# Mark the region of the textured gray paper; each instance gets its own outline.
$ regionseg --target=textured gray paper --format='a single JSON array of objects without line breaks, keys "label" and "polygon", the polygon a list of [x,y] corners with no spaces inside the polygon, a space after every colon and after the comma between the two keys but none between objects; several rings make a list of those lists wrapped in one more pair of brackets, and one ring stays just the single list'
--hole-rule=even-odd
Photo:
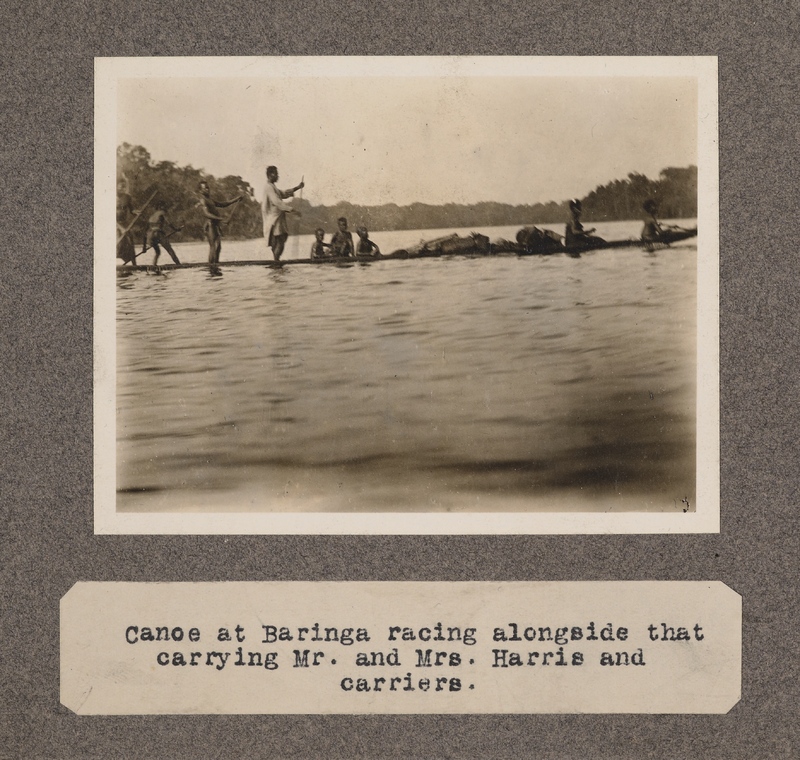
[{"label": "textured gray paper", "polygon": [[[795,758],[798,754],[797,563],[797,404],[793,394],[800,342],[797,329],[796,190],[798,186],[797,7],[782,0],[762,6],[743,2],[487,3],[303,3],[277,5],[142,2],[67,5],[50,1],[7,7],[2,20],[8,47],[3,79],[4,249],[0,287],[6,321],[0,339],[4,356],[1,603],[3,710],[0,719],[0,756],[11,758],[252,758],[599,758],[640,760],[644,758]],[[567,55],[719,55],[721,146],[721,534],[686,536],[232,536],[94,536],[93,531],[93,334],[92,253],[94,56],[342,55],[357,54]],[[59,601],[77,581],[346,580],[573,580],[719,578],[743,596],[744,615],[742,700],[728,715],[220,716],[83,717],[59,705]]]}]

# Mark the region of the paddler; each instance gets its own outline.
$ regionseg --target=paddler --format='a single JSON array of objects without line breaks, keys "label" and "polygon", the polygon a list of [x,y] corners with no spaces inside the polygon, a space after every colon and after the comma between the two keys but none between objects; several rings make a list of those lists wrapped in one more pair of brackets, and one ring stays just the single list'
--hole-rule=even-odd
[{"label": "paddler", "polygon": [[352,234],[348,229],[348,220],[344,217],[340,217],[337,221],[338,231],[332,236],[330,245],[332,257],[352,257],[354,254],[354,247]]},{"label": "paddler", "polygon": [[319,259],[327,257],[325,249],[330,249],[330,244],[324,242],[325,231],[322,227],[315,229],[315,239],[311,247],[310,255],[311,259]]},{"label": "paddler", "polygon": [[286,213],[297,213],[295,209],[284,201],[305,186],[303,181],[290,190],[282,191],[277,188],[276,183],[280,177],[276,166],[272,165],[266,168],[266,174],[267,180],[264,200],[262,206],[262,217],[264,237],[273,254],[275,261],[280,260],[288,235],[288,229],[286,219]]},{"label": "paddler", "polygon": [[[151,215],[148,221],[148,226],[146,238],[141,253],[144,253],[148,248],[152,247],[154,251],[154,255],[153,266],[157,265],[158,259],[160,255],[160,246],[163,246],[172,259],[175,264],[181,264],[174,251],[168,238],[170,234],[177,232],[181,229],[168,220],[166,212],[167,204],[162,201],[157,204],[157,211]],[[167,233],[166,229],[167,225],[171,228],[171,232]]]},{"label": "paddler", "polygon": [[661,239],[663,233],[663,229],[657,218],[658,207],[656,202],[652,199],[647,199],[643,204],[642,208],[645,212],[645,216],[643,220],[644,224],[641,235],[642,240],[650,247]]},{"label": "paddler", "polygon": [[217,209],[227,207],[241,201],[243,196],[239,196],[229,201],[220,201],[210,198],[210,188],[207,182],[201,181],[198,186],[200,197],[198,207],[206,220],[204,229],[209,245],[209,263],[214,264],[219,262],[221,247],[221,224],[226,220],[217,213]]},{"label": "paddler", "polygon": [[582,205],[581,201],[577,199],[569,200],[569,206],[571,217],[570,221],[566,224],[565,239],[565,245],[567,248],[572,247],[590,247],[607,242],[600,238],[592,235],[591,233],[595,232],[595,227],[585,231],[580,220],[582,209]]},{"label": "paddler", "polygon": [[368,231],[365,226],[359,226],[356,231],[359,238],[356,250],[356,254],[363,255],[369,254],[379,256],[381,255],[380,249],[375,242],[370,240]]}]

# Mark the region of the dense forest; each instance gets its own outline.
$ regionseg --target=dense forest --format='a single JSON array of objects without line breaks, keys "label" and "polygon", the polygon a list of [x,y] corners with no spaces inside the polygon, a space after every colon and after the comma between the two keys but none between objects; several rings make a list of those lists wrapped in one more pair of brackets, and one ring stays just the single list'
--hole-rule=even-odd
[{"label": "dense forest", "polygon": [[[223,232],[228,238],[252,238],[261,236],[262,228],[259,204],[252,196],[253,188],[239,176],[217,178],[190,166],[180,167],[169,161],[154,162],[145,148],[124,143],[117,150],[118,179],[127,177],[135,205],[144,203],[154,190],[154,199],[166,202],[170,219],[184,230],[173,238],[178,241],[202,239],[203,219],[197,208],[197,185],[202,180],[209,182],[214,199],[228,200],[240,195],[245,195],[244,203],[230,208],[231,220],[224,225]],[[440,229],[535,224],[561,224],[568,219],[568,201],[520,205],[485,202],[468,205],[455,204],[433,205],[419,203],[403,206],[388,204],[377,206],[359,206],[342,201],[332,206],[314,206],[308,200],[296,198],[293,204],[301,215],[292,226],[293,232],[307,233],[320,226],[330,233],[336,229],[336,221],[341,215],[348,218],[351,229],[363,224],[372,231],[414,229]],[[596,188],[582,199],[585,222],[641,219],[643,201],[651,197],[659,203],[659,216],[665,219],[694,218],[697,213],[697,166],[684,168],[665,168],[654,181],[638,172]],[[146,210],[139,224],[140,230],[148,214]],[[136,240],[141,239],[141,233],[134,229]]]},{"label": "dense forest", "polygon": [[203,171],[190,166],[180,167],[170,161],[154,162],[145,148],[124,143],[117,150],[117,179],[127,178],[134,206],[139,209],[155,191],[152,203],[143,212],[138,224],[133,229],[134,238],[137,243],[141,241],[147,218],[153,210],[153,204],[160,201],[166,203],[168,218],[173,224],[183,228],[181,232],[173,236],[172,240],[178,242],[202,239],[205,220],[197,208],[198,200],[198,185],[201,180],[209,182],[213,198],[220,200],[229,200],[241,195],[245,196],[242,203],[222,210],[222,214],[231,219],[223,227],[223,234],[231,238],[253,238],[262,235],[260,204],[252,196],[252,187],[239,176],[216,178]]},{"label": "dense forest", "polygon": [[697,214],[697,166],[691,166],[686,168],[668,168],[661,171],[658,180],[651,180],[642,174],[632,173],[624,180],[617,180],[596,188],[582,199],[583,209],[583,218],[588,221],[636,219],[642,217],[642,202],[649,198],[655,199],[659,207],[659,217],[665,219],[695,218]]}]

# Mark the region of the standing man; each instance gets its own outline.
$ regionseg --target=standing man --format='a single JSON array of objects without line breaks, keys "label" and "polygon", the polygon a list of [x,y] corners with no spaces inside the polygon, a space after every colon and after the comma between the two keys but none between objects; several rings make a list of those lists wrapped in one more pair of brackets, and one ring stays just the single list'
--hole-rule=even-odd
[{"label": "standing man", "polygon": [[[149,248],[153,248],[154,252],[153,266],[157,265],[160,254],[160,248],[162,245],[177,266],[180,262],[168,239],[170,235],[181,230],[181,228],[176,226],[169,221],[166,213],[167,205],[164,201],[157,203],[157,211],[151,215],[148,221],[148,228],[145,241],[141,252],[142,254]],[[167,233],[166,229],[167,225],[171,228],[171,232]]]},{"label": "standing man", "polygon": [[211,198],[209,184],[202,180],[198,186],[200,197],[198,207],[206,220],[204,228],[209,245],[209,264],[218,264],[221,250],[221,231],[220,226],[225,220],[216,210],[238,203],[242,199],[241,195],[229,201],[218,201]]},{"label": "standing man", "polygon": [[288,229],[286,221],[286,214],[295,211],[291,205],[285,202],[285,199],[292,197],[296,191],[301,190],[304,186],[304,182],[287,191],[280,191],[275,184],[279,178],[278,168],[274,166],[268,166],[266,170],[267,181],[262,209],[262,214],[264,237],[272,251],[275,261],[280,260],[288,235]]},{"label": "standing man", "polygon": [[139,211],[135,209],[130,193],[130,183],[124,172],[117,183],[116,217],[117,225],[117,258],[121,258],[125,264],[136,264],[135,247],[131,236],[129,227],[138,215]]}]

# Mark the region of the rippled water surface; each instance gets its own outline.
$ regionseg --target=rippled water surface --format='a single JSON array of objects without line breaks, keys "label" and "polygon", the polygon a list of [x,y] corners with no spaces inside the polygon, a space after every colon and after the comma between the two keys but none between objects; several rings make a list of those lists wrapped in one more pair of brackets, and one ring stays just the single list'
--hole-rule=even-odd
[{"label": "rippled water surface", "polygon": [[[634,248],[570,256],[431,259],[316,266],[222,268],[220,276],[203,269],[117,274],[117,506],[122,511],[214,510],[259,511],[503,510],[600,509],[674,511],[695,500],[696,243],[692,240],[653,254]],[[377,233],[372,236],[385,252],[437,236],[437,231]],[[222,260],[266,258],[263,241],[223,242]],[[611,239],[638,235],[639,223],[600,224],[598,232]],[[190,244],[175,247],[182,261],[203,261],[205,246]],[[306,257],[311,238],[288,242],[289,257]],[[512,237],[516,228],[483,230],[492,237]]]}]

